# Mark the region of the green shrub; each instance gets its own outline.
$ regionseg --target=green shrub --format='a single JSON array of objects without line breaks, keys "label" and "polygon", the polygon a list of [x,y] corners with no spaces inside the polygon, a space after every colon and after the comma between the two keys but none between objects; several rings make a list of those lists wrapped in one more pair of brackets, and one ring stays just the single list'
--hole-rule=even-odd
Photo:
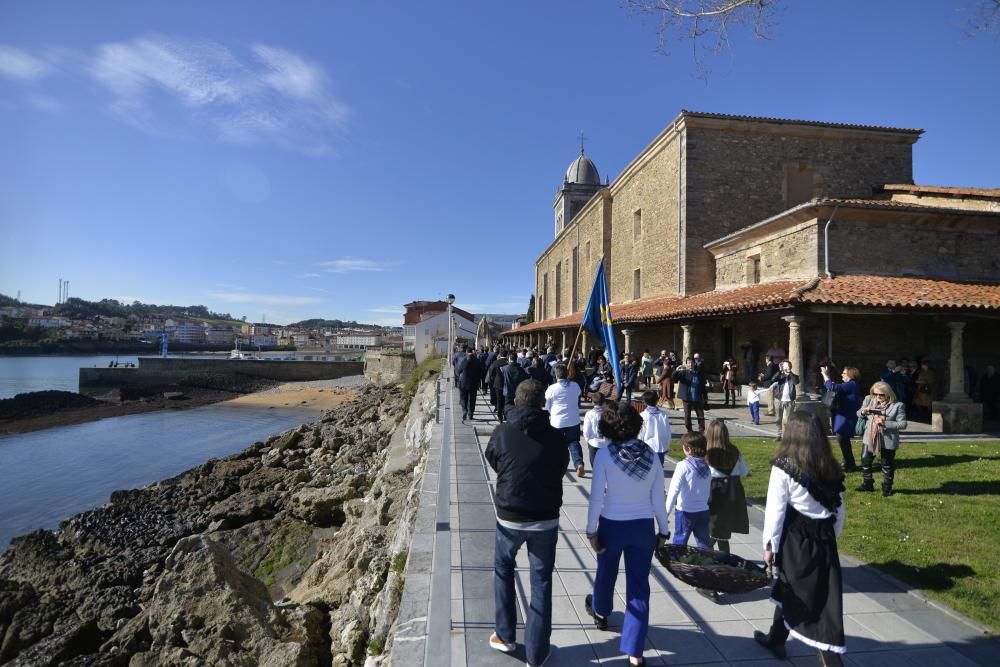
[{"label": "green shrub", "polygon": [[408,551],[401,551],[394,556],[391,570],[397,574],[401,574],[405,571],[408,555]]},{"label": "green shrub", "polygon": [[368,644],[367,651],[368,655],[374,656],[378,656],[383,654],[385,648],[386,636],[380,633],[371,638]]}]

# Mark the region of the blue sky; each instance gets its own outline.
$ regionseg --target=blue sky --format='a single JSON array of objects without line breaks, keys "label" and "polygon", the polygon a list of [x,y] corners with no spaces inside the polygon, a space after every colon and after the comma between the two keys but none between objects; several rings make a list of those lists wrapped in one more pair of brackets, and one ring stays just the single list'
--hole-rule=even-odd
[{"label": "blue sky", "polygon": [[659,55],[653,22],[629,14],[616,0],[368,2],[0,2],[0,291],[32,302],[53,303],[59,278],[68,278],[72,296],[207,305],[214,310],[281,323],[314,316],[399,324],[403,302],[455,293],[461,306],[479,312],[523,312],[533,288],[533,261],[552,238],[552,200],[584,129],[588,154],[611,179],[682,109],[925,128],[915,150],[915,181],[926,184],[1000,187],[1000,39],[986,35],[970,38],[962,31],[974,1],[787,2],[767,42],[734,33],[731,52],[707,60],[712,76],[698,80],[688,43],[668,43],[671,55]]}]

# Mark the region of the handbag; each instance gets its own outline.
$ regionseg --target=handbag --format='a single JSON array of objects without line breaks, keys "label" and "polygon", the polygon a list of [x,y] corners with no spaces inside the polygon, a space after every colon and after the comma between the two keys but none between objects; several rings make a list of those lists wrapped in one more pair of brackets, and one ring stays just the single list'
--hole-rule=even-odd
[{"label": "handbag", "polygon": [[855,425],[854,435],[858,437],[863,437],[868,425],[868,421],[869,417],[866,415],[858,418],[858,419]]},{"label": "handbag", "polygon": [[838,392],[832,390],[824,392],[820,401],[831,411],[838,410],[840,406],[840,401]]}]

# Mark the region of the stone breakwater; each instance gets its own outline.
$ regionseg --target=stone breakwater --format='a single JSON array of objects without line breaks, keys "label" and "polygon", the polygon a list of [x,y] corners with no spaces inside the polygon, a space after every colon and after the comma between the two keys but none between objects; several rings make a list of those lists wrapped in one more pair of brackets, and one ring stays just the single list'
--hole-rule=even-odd
[{"label": "stone breakwater", "polygon": [[359,665],[391,644],[393,623],[400,598],[423,454],[433,418],[433,383],[425,383],[409,407],[401,388],[369,386],[355,400],[326,413],[314,424],[300,426],[224,459],[211,460],[176,477],[136,490],[114,492],[108,504],[65,520],[56,531],[39,531],[17,538],[0,558],[0,665],[271,665]]}]

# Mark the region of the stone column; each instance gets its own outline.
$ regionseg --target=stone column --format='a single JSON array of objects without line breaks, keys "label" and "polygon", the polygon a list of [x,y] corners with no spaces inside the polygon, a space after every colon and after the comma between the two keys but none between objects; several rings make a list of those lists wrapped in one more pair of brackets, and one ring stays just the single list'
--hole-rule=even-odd
[{"label": "stone column", "polygon": [[692,332],[693,324],[681,324],[682,334],[682,349],[681,360],[682,362],[692,355]]},{"label": "stone column", "polygon": [[624,337],[624,347],[623,354],[627,353],[631,353],[631,338],[632,330],[628,329],[622,329],[622,333]]},{"label": "stone column", "polygon": [[792,367],[792,372],[800,376],[800,381],[803,376],[804,370],[802,366],[803,362],[802,355],[802,347],[800,329],[804,317],[797,315],[783,316],[782,319],[788,323],[789,329],[788,360]]},{"label": "stone column", "polygon": [[964,381],[963,328],[967,326],[965,322],[948,322],[947,326],[951,329],[951,341],[949,363],[949,393],[944,397],[944,401],[950,403],[964,403],[971,402],[965,390]]}]

